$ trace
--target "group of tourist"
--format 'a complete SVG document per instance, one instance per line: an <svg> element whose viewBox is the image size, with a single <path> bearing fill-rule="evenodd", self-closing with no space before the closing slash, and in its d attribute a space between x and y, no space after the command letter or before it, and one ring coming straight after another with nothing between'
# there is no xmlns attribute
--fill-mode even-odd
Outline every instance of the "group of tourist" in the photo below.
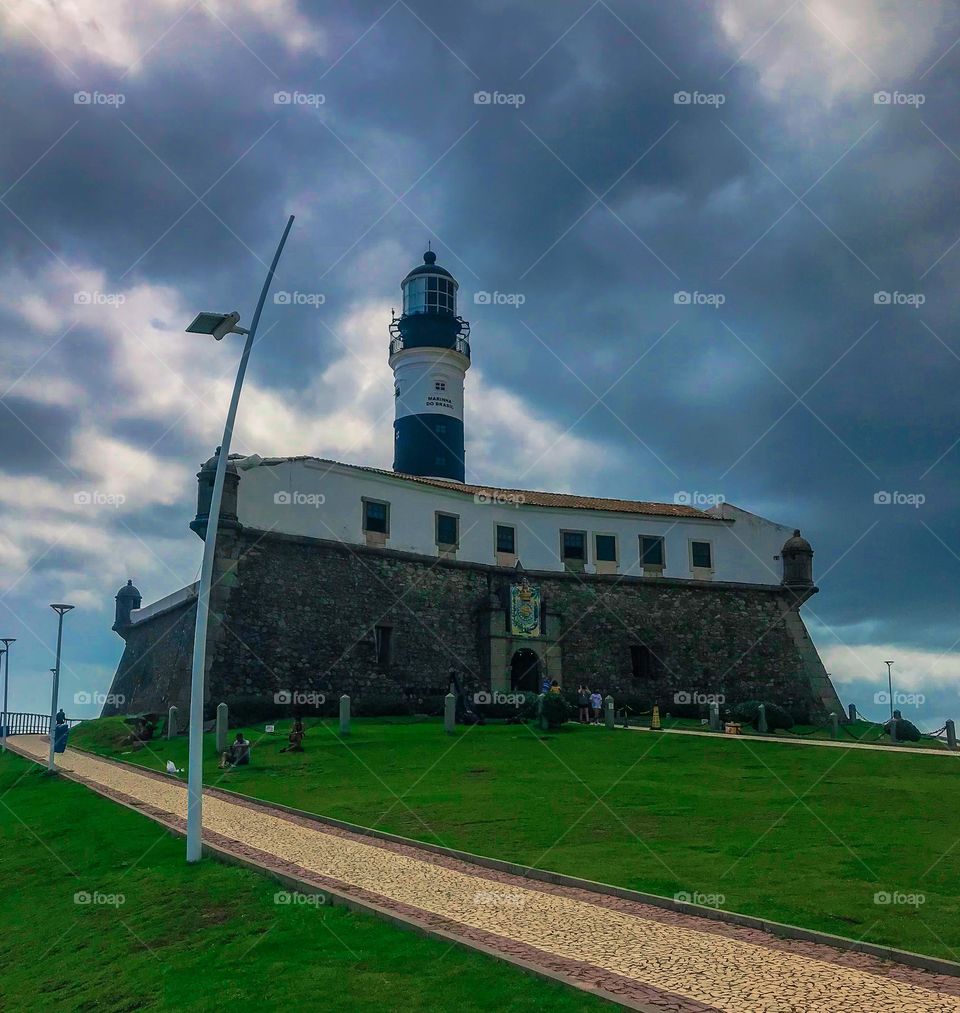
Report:
<svg viewBox="0 0 960 1013"><path fill-rule="evenodd" d="M222 753L219 767L226 769L243 765L249 765L251 744L242 733L237 733L236 737L227 750ZM296 717L288 735L288 744L281 749L280 753L299 752L304 752L303 741L305 734L305 729L302 718Z"/></svg>
<svg viewBox="0 0 960 1013"><path fill-rule="evenodd" d="M592 691L585 685L581 684L577 691L577 702L579 714L578 718L581 724L601 725L601 716L603 699L601 693L597 690Z"/></svg>

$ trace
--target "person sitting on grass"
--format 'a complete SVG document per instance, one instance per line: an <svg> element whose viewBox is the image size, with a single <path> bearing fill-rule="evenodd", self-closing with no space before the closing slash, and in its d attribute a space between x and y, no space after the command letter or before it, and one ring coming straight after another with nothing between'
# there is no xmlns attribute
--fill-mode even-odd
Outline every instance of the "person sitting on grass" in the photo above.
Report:
<svg viewBox="0 0 960 1013"><path fill-rule="evenodd" d="M302 743L305 735L305 730L301 717L296 717L288 737L289 744L280 750L281 753L292 752L304 752Z"/></svg>
<svg viewBox="0 0 960 1013"><path fill-rule="evenodd" d="M243 765L248 765L250 761L250 741L245 739L242 732L238 732L234 741L226 751L222 755L219 766L222 768L228 768Z"/></svg>

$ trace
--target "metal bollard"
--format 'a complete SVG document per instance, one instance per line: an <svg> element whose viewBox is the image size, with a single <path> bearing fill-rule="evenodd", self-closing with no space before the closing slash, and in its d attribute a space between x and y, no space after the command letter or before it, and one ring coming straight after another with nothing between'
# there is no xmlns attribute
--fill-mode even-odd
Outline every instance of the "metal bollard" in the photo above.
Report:
<svg viewBox="0 0 960 1013"><path fill-rule="evenodd" d="M955 723L952 719L948 719L945 725L945 729L948 748L955 751L957 748L957 740Z"/></svg>
<svg viewBox="0 0 960 1013"><path fill-rule="evenodd" d="M832 711L829 716L831 729L831 738L835 740L839 738L839 722L838 715Z"/></svg>
<svg viewBox="0 0 960 1013"><path fill-rule="evenodd" d="M614 700L612 696L608 695L605 699L604 704L605 726L606 730L612 730L615 726L615 713Z"/></svg>
<svg viewBox="0 0 960 1013"><path fill-rule="evenodd" d="M178 732L178 709L175 705L171 705L168 711L168 715L166 731L166 737L168 740L174 738Z"/></svg>
<svg viewBox="0 0 960 1013"><path fill-rule="evenodd" d="M341 735L346 735L350 733L350 696L344 693L340 698L339 705L339 731Z"/></svg>
<svg viewBox="0 0 960 1013"><path fill-rule="evenodd" d="M769 732L766 714L766 705L761 703L758 708L757 725L757 731L760 733L765 734Z"/></svg>

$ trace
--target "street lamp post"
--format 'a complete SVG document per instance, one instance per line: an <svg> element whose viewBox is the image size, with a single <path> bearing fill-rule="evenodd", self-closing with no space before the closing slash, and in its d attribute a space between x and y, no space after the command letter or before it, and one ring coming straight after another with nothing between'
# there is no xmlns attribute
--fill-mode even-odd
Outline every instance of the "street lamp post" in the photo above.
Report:
<svg viewBox="0 0 960 1013"><path fill-rule="evenodd" d="M242 384L264 303L294 218L292 214L288 220L262 288L249 332L237 326L240 314L200 313L188 328L188 332L209 334L219 341L229 333L246 334L246 341L240 361L222 438L208 513L198 592L192 664L189 724L187 836L186 858L189 863L199 861L202 853L202 762L205 653L209 611L209 602L217 533L225 475Z"/></svg>
<svg viewBox="0 0 960 1013"><path fill-rule="evenodd" d="M8 694L9 672L9 662L10 644L14 643L17 638L0 638L4 646L4 680L3 699L2 722L2 751L6 752L6 747L7 729L9 720L8 715Z"/></svg>
<svg viewBox="0 0 960 1013"><path fill-rule="evenodd" d="M49 606L58 613L58 630L55 667L53 671L53 680L50 725L50 741L48 763L48 770L52 772L56 770L54 757L56 718L58 703L58 694L61 663L61 654L63 619L65 613L76 607L69 604L54 603Z"/></svg>
<svg viewBox="0 0 960 1013"><path fill-rule="evenodd" d="M884 662L888 669L888 692L889 696L890 718L893 719L894 715L894 702L892 684L892 667L893 661L889 660Z"/></svg>

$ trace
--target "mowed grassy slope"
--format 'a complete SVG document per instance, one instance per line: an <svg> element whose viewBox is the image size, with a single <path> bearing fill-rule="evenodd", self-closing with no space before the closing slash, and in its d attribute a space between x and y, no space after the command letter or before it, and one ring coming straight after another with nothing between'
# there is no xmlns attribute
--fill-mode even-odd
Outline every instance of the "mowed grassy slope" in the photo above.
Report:
<svg viewBox="0 0 960 1013"><path fill-rule="evenodd" d="M337 907L276 904L273 895L282 888L267 877L207 859L195 867L185 865L183 841L139 815L61 777L46 777L36 765L9 753L0 759L0 881L4 889L0 912L0 1009L11 1011L49 1009L117 1012L147 1010L208 1011L238 1008L263 1010L480 1011L599 1010L610 1006L582 992L533 977L500 962ZM74 903L77 891L124 896L120 906Z"/></svg>
<svg viewBox="0 0 960 1013"><path fill-rule="evenodd" d="M309 726L303 754L279 754L285 726L265 737L262 726L245 730L254 745L253 766L226 772L217 769L213 741L206 741L206 782L329 816L468 851L668 896L681 892L713 896L726 909L960 961L960 757L811 747L566 725L559 733L542 734L530 726L492 725L462 729L446 737L438 721L355 720L350 738L340 741L335 722ZM119 756L117 720L80 725L71 744ZM169 757L185 768L187 739L153 741L148 752L127 753L122 758L160 770ZM875 903L877 894L923 895L923 904Z"/></svg>

